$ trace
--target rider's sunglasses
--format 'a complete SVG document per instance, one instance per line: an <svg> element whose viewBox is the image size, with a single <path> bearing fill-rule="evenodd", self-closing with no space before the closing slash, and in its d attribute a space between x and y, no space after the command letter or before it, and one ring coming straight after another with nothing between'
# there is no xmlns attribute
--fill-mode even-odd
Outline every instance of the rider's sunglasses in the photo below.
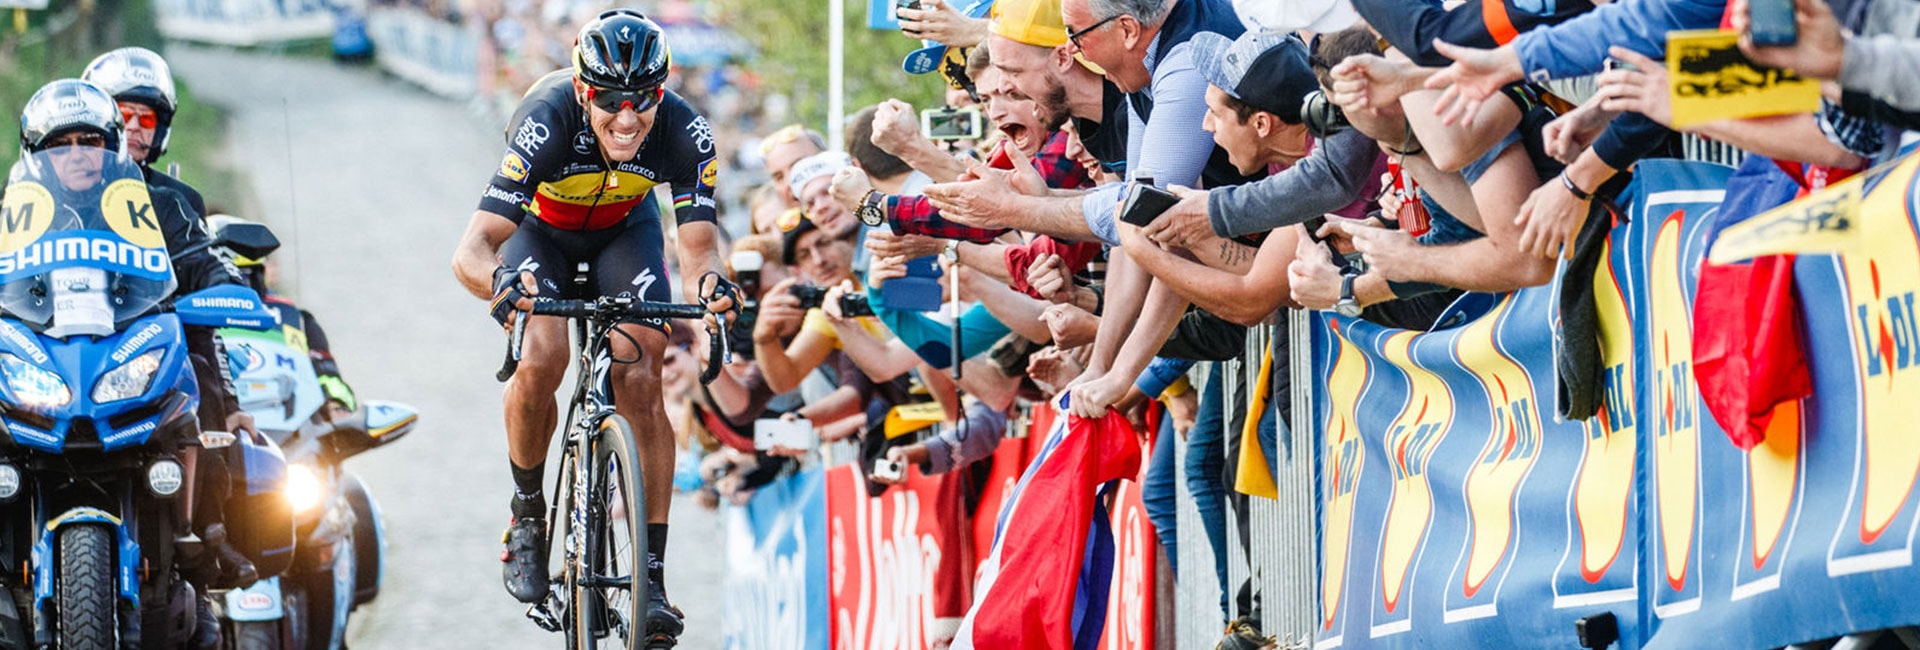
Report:
<svg viewBox="0 0 1920 650"><path fill-rule="evenodd" d="M122 107L120 110L123 120L128 126L132 126L136 124L142 128L151 130L157 128L158 122L158 115L152 112L140 113L136 113L134 109L127 107Z"/></svg>
<svg viewBox="0 0 1920 650"><path fill-rule="evenodd" d="M82 132L63 135L50 140L44 144L43 149L53 149L67 147L80 147L105 148L107 141L106 135L90 132Z"/></svg>
<svg viewBox="0 0 1920 650"><path fill-rule="evenodd" d="M593 104L606 112L615 113L630 109L637 113L644 113L660 103L664 95L664 89L657 86L653 88L636 91L617 90L588 86L586 92L588 100Z"/></svg>

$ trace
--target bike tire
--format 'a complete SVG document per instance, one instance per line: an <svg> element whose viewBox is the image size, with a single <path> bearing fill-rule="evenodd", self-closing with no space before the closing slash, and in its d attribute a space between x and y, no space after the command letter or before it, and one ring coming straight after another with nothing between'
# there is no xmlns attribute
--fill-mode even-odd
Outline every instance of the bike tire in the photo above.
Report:
<svg viewBox="0 0 1920 650"><path fill-rule="evenodd" d="M585 556L577 559L572 575L571 622L575 650L597 650L601 648L639 649L646 647L649 584L646 566L646 516L643 473L631 425L616 414L603 419L588 442L588 475L579 483L585 498L575 501L585 507ZM621 578L620 585L596 588L583 582L592 577Z"/></svg>
<svg viewBox="0 0 1920 650"><path fill-rule="evenodd" d="M82 524L63 528L58 535L59 581L57 593L59 647L63 650L112 650L117 646L116 597L113 530L105 526Z"/></svg>

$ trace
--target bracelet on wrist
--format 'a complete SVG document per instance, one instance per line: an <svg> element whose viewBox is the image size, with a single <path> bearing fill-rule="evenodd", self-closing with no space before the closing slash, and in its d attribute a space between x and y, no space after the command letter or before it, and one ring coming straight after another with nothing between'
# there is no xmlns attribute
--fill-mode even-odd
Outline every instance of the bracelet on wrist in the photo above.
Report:
<svg viewBox="0 0 1920 650"><path fill-rule="evenodd" d="M1584 201L1589 201L1593 198L1592 193L1582 189L1571 179L1566 170L1563 169L1559 177L1564 187L1577 199Z"/></svg>

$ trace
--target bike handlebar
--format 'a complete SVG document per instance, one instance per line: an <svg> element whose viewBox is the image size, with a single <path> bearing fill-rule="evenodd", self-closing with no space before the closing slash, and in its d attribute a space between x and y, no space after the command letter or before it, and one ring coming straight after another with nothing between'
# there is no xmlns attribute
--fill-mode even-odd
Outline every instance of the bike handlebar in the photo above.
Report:
<svg viewBox="0 0 1920 650"><path fill-rule="evenodd" d="M531 314L577 319L671 319L702 320L712 312L702 305L648 302L622 298L601 298L596 300L535 300ZM707 364L699 378L704 385L714 380L724 364L732 362L730 344L726 335L727 322L725 314L713 314L718 321L718 333L710 332ZM495 378L504 383L515 373L520 358L527 312L514 312L513 326L509 334L507 355Z"/></svg>

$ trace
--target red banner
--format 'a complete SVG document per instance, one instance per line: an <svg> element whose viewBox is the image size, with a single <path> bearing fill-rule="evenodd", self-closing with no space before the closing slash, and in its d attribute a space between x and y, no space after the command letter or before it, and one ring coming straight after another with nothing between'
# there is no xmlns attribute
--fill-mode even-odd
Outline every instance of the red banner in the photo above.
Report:
<svg viewBox="0 0 1920 650"><path fill-rule="evenodd" d="M949 639L970 602L974 560L967 540L968 524L963 501L964 476L959 473L923 477L911 466L906 484L893 487L878 497L868 497L863 476L851 465L828 469L826 478L832 648L848 650L927 650L937 641Z"/></svg>

